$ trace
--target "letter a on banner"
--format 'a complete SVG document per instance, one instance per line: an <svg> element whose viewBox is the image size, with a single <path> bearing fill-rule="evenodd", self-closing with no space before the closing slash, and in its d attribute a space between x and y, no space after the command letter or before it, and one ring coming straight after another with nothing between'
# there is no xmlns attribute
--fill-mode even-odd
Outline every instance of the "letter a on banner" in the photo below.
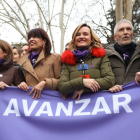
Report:
<svg viewBox="0 0 140 140"><path fill-rule="evenodd" d="M20 116L19 109L18 108L17 99L11 99L3 115L3 116L7 116L11 113L15 113L17 115L15 116ZM12 111L12 105L14 109Z"/></svg>
<svg viewBox="0 0 140 140"><path fill-rule="evenodd" d="M103 112L103 111L107 114L111 114L111 112L104 98L102 97L101 97L97 98L97 99L94 109L92 113L92 115L96 115L98 111L99 112ZM103 108L100 108L100 102L102 104Z"/></svg>

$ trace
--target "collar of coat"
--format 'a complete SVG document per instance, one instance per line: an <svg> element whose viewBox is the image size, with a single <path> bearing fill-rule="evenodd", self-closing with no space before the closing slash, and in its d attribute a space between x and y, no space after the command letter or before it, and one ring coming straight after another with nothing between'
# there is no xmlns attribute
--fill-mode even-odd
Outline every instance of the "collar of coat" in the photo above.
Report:
<svg viewBox="0 0 140 140"><path fill-rule="evenodd" d="M3 71L8 69L13 66L14 66L13 59L9 59L3 63L0 64L0 71Z"/></svg>
<svg viewBox="0 0 140 140"><path fill-rule="evenodd" d="M30 62L30 59L27 57L31 54L29 53L31 52L27 53L21 57L17 63L20 65L22 65L26 62ZM35 65L41 60L46 57L45 56L45 55L43 50L42 50L39 55L35 64ZM31 64L31 66L32 66L32 65Z"/></svg>
<svg viewBox="0 0 140 140"><path fill-rule="evenodd" d="M75 58L73 53L69 50L65 50L62 55L61 58L62 63L63 63L71 65L75 65L76 63L76 58ZM102 57L106 54L106 53L104 48L102 47L98 48L94 48L91 50L92 56L97 57L95 58Z"/></svg>

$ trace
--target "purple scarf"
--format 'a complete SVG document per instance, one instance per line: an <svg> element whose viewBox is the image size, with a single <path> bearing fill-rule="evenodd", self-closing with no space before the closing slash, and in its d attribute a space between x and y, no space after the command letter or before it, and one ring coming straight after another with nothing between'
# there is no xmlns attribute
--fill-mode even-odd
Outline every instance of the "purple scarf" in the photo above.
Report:
<svg viewBox="0 0 140 140"><path fill-rule="evenodd" d="M78 48L78 50L75 50L71 52L74 54L75 58L76 56L79 60L80 59L84 60L86 56L89 52L89 48L88 50L89 47L90 46L82 48Z"/></svg>
<svg viewBox="0 0 140 140"><path fill-rule="evenodd" d="M1 64L5 62L5 60L0 58L0 62Z"/></svg>
<svg viewBox="0 0 140 140"><path fill-rule="evenodd" d="M31 52L31 54L27 57L29 58L31 63L34 69L34 64L35 64L40 53L39 51L39 53L35 52Z"/></svg>

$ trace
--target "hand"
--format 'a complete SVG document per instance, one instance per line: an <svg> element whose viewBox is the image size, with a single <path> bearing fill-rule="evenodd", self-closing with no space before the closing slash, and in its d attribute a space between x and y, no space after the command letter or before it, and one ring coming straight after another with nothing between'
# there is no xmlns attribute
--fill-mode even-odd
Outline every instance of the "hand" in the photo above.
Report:
<svg viewBox="0 0 140 140"><path fill-rule="evenodd" d="M117 85L113 86L113 87L108 90L113 93L114 92L119 92L123 90L121 85Z"/></svg>
<svg viewBox="0 0 140 140"><path fill-rule="evenodd" d="M5 89L5 87L10 87L8 85L1 81L0 82L0 89Z"/></svg>
<svg viewBox="0 0 140 140"><path fill-rule="evenodd" d="M72 99L75 99L78 95L78 102L80 100L81 94L85 91L82 89L78 89L80 90L76 90L73 95Z"/></svg>
<svg viewBox="0 0 140 140"><path fill-rule="evenodd" d="M140 72L137 72L135 76L135 81L138 86L140 84L138 83L140 80Z"/></svg>
<svg viewBox="0 0 140 140"><path fill-rule="evenodd" d="M66 99L68 95L69 94L64 94L60 93L63 99Z"/></svg>
<svg viewBox="0 0 140 140"><path fill-rule="evenodd" d="M93 92L97 92L100 87L100 85L93 79L83 79L83 83L85 87L90 88Z"/></svg>
<svg viewBox="0 0 140 140"><path fill-rule="evenodd" d="M23 89L21 90L28 91L29 89L29 88L25 82L21 82L18 86L18 88Z"/></svg>
<svg viewBox="0 0 140 140"><path fill-rule="evenodd" d="M37 99L37 98L40 98L41 95L41 92L43 89L45 87L46 83L45 81L42 81L33 88L29 94L30 95L33 93L33 96L32 97L34 99L34 98ZM33 93L34 92L34 93Z"/></svg>

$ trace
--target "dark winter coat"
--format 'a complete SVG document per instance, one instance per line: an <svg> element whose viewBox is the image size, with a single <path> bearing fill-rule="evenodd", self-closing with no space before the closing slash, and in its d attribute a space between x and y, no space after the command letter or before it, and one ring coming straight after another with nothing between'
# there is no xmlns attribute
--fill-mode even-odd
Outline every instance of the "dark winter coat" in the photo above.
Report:
<svg viewBox="0 0 140 140"><path fill-rule="evenodd" d="M134 80L135 80L135 74L140 71L140 46L139 44L135 44L137 45L135 49L135 51L132 57L131 58L129 63L127 67L126 66L124 61L120 54L114 49L114 44L111 44L111 45L107 47L106 52L110 61L113 72L115 76L116 81L115 84L120 85L122 85Z"/></svg>
<svg viewBox="0 0 140 140"><path fill-rule="evenodd" d="M12 59L6 61L2 64L0 64L0 81L2 81L8 85L11 86L16 86L20 84L20 83L25 81L24 75L20 67L18 66L14 66L14 64Z"/></svg>
<svg viewBox="0 0 140 140"><path fill-rule="evenodd" d="M104 48L94 48L86 57L84 61L84 63L89 65L89 69L86 69L85 71L85 75L90 75L90 76L91 79L95 79L99 84L101 88L100 89L100 90L104 90L108 89L113 86L114 86L115 80L115 79L114 75L110 66L110 63L108 58L105 54L105 52ZM61 59L64 64L63 64L61 77L60 78L59 87L58 87L60 92L63 94L74 92L75 90L82 89L84 88L84 92L91 92L91 90L83 85L83 77L78 78L78 76L82 75L83 74L82 71L79 71L77 66L81 64L79 60L78 62L71 51L67 50L62 54L62 58Z"/></svg>

